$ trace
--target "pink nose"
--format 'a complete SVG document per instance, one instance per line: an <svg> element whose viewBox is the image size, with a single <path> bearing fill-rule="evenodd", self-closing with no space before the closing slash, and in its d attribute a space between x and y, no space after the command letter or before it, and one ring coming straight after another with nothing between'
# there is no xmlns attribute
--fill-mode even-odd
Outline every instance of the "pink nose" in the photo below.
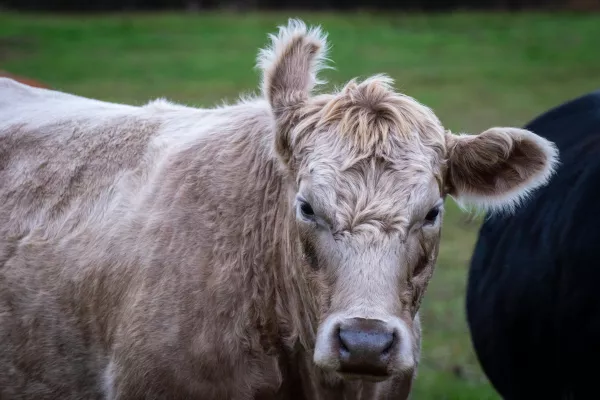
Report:
<svg viewBox="0 0 600 400"><path fill-rule="evenodd" d="M358 318L344 320L338 327L336 341L339 348L340 372L356 375L384 376L388 375L388 366L393 350L397 344L397 336L393 330L388 325L381 321L377 320Z"/></svg>

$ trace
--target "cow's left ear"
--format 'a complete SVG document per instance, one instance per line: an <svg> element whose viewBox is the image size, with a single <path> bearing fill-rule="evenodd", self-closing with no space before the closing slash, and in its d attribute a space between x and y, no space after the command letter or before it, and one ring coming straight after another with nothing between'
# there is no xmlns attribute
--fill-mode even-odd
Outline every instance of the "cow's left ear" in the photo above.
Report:
<svg viewBox="0 0 600 400"><path fill-rule="evenodd" d="M465 203L489 209L507 209L511 211L531 191L545 184L551 177L558 163L558 150L553 143L529 131L516 128L493 128L476 135L455 135L446 133L448 167L446 191L460 203Z"/></svg>

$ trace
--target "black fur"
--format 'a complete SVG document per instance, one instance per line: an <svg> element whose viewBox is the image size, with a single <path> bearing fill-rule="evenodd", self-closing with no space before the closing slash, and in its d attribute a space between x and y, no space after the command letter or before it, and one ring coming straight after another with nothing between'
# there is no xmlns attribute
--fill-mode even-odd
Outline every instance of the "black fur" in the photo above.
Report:
<svg viewBox="0 0 600 400"><path fill-rule="evenodd" d="M596 91L555 108L530 122L526 128L556 143L559 147L561 165L549 185L536 191L530 200L511 217L489 217L481 228L470 266L466 304L467 317L473 344L484 371L498 392L506 399L590 399L600 397L600 91Z"/></svg>

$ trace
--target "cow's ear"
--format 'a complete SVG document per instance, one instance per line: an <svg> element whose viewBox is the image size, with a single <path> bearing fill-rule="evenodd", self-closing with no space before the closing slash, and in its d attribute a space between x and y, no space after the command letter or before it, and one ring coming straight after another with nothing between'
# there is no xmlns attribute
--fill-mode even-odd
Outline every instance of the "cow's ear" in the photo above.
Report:
<svg viewBox="0 0 600 400"><path fill-rule="evenodd" d="M504 209L510 211L533 190L545 184L551 177L558 163L558 150L553 143L529 131L516 128L493 128L476 135L455 135L446 133L448 167L446 191L461 204L468 204L492 210Z"/></svg>
<svg viewBox="0 0 600 400"><path fill-rule="evenodd" d="M318 77L320 71L329 67L325 64L328 49L327 36L318 26L309 28L300 20L290 19L287 26L280 26L278 35L270 35L271 41L270 46L260 51L258 59L258 65L262 71L262 89L263 95L270 105L274 115L277 130L275 148L280 157L287 163L292 153L292 140L290 133L297 119L299 112L311 94L316 85L326 83Z"/></svg>

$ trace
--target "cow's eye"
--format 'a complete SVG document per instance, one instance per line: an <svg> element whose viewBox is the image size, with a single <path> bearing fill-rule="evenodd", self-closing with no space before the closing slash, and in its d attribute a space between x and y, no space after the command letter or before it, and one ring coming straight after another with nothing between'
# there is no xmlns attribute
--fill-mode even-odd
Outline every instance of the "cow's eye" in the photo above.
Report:
<svg viewBox="0 0 600 400"><path fill-rule="evenodd" d="M305 201L301 201L300 204L300 211L303 216L308 219L311 219L315 216L314 211L312 207L309 203Z"/></svg>
<svg viewBox="0 0 600 400"><path fill-rule="evenodd" d="M428 212L425 218L425 222L428 224L432 224L437 220L440 210L440 208L438 207L434 207Z"/></svg>

